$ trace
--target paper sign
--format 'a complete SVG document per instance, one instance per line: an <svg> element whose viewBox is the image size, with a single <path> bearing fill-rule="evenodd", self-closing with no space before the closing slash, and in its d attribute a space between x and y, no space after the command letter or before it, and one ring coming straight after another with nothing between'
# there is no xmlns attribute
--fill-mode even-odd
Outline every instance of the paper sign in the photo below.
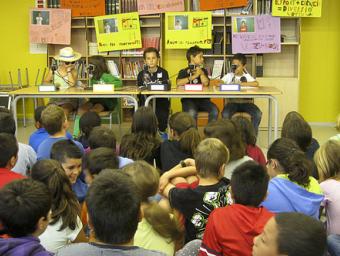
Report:
<svg viewBox="0 0 340 256"><path fill-rule="evenodd" d="M141 15L151 14L160 13L171 12L180 11L184 11L184 0L138 0L138 13Z"/></svg>
<svg viewBox="0 0 340 256"><path fill-rule="evenodd" d="M273 0L272 3L272 15L275 16L301 17L321 17L322 5L322 0L303 0L305 1L297 0Z"/></svg>
<svg viewBox="0 0 340 256"><path fill-rule="evenodd" d="M165 26L166 30L165 35L165 48L170 49L187 49L195 45L205 49L211 49L212 43L212 21L211 12L174 12L170 13L165 13Z"/></svg>
<svg viewBox="0 0 340 256"><path fill-rule="evenodd" d="M30 10L30 43L53 44L62 44L69 45L71 42L71 10L67 9L49 8L36 8Z"/></svg>
<svg viewBox="0 0 340 256"><path fill-rule="evenodd" d="M247 0L200 0L200 10L204 11L211 10L223 9L237 7L242 7L247 5Z"/></svg>
<svg viewBox="0 0 340 256"><path fill-rule="evenodd" d="M280 52L281 50L280 22L280 18L267 15L262 15L258 16L240 16L232 17L232 54L239 53L249 54L252 53L271 53Z"/></svg>
<svg viewBox="0 0 340 256"><path fill-rule="evenodd" d="M139 17L137 12L132 13L128 13L95 17L94 19L95 23L96 34L98 45L98 52L119 50L142 48L142 45Z"/></svg>
<svg viewBox="0 0 340 256"><path fill-rule="evenodd" d="M72 17L87 16L96 16L105 15L105 0L60 0L61 2L61 8L68 8L72 10Z"/></svg>
<svg viewBox="0 0 340 256"><path fill-rule="evenodd" d="M30 43L30 54L47 54L47 44L40 44L34 43Z"/></svg>

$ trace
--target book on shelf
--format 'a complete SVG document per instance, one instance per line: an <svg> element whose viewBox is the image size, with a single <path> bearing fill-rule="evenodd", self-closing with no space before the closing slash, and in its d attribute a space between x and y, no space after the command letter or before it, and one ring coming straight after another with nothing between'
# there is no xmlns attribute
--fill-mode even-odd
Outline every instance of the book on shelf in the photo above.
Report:
<svg viewBox="0 0 340 256"><path fill-rule="evenodd" d="M253 6L253 0L248 0L248 2L246 6L242 7L230 8L226 9L226 14L229 15L247 15L252 14Z"/></svg>
<svg viewBox="0 0 340 256"><path fill-rule="evenodd" d="M272 10L272 0L257 0L257 13L261 15L262 14L271 14Z"/></svg>
<svg viewBox="0 0 340 256"><path fill-rule="evenodd" d="M136 12L138 11L137 4L137 0L121 0L121 12L124 13L132 12Z"/></svg>
<svg viewBox="0 0 340 256"><path fill-rule="evenodd" d="M222 74L223 68L224 60L219 60L215 59L213 65L212 73L211 75L211 79L220 79Z"/></svg>
<svg viewBox="0 0 340 256"><path fill-rule="evenodd" d="M122 74L122 78L125 79L137 79L138 74L143 68L144 62L143 60L135 61L128 61L124 58L121 59Z"/></svg>
<svg viewBox="0 0 340 256"><path fill-rule="evenodd" d="M105 0L105 11L106 15L113 14L118 14L119 12L119 0Z"/></svg>
<svg viewBox="0 0 340 256"><path fill-rule="evenodd" d="M48 6L47 0L35 0L35 7L38 8L47 8Z"/></svg>
<svg viewBox="0 0 340 256"><path fill-rule="evenodd" d="M111 74L116 77L120 78L120 74L118 66L115 61L111 60L108 60L107 63L108 68Z"/></svg>
<svg viewBox="0 0 340 256"><path fill-rule="evenodd" d="M78 79L85 79L86 77L86 64L84 60L80 60L78 61L77 61L75 65L75 69L77 70L77 75Z"/></svg>

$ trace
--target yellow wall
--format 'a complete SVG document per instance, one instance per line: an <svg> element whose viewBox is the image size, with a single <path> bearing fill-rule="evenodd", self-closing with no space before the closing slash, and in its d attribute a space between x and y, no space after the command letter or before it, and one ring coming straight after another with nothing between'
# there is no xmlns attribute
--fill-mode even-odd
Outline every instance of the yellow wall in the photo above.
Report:
<svg viewBox="0 0 340 256"><path fill-rule="evenodd" d="M322 18L302 18L301 49L301 60L299 108L302 115L310 122L335 122L336 115L340 112L340 24L340 17L339 13L340 7L340 1L336 0L323 0Z"/></svg>

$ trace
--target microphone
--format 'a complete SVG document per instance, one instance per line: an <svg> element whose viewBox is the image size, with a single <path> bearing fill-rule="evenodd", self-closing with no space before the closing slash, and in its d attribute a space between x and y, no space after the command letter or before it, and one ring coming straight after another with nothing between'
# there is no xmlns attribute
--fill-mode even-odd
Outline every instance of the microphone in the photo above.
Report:
<svg viewBox="0 0 340 256"><path fill-rule="evenodd" d="M243 75L240 79L240 82L247 82L247 78L244 76Z"/></svg>
<svg viewBox="0 0 340 256"><path fill-rule="evenodd" d="M50 66L52 73L52 84L54 84L54 76L55 72L58 68L58 66L54 58L53 60L52 58L51 67Z"/></svg>

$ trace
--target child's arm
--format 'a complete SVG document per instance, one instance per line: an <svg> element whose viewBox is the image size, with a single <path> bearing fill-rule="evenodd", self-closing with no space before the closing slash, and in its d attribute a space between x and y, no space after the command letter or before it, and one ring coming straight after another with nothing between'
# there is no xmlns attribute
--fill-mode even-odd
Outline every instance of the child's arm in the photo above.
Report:
<svg viewBox="0 0 340 256"><path fill-rule="evenodd" d="M74 67L72 68L67 70L67 75L70 88L71 87L75 86L76 85L77 77L77 72Z"/></svg>
<svg viewBox="0 0 340 256"><path fill-rule="evenodd" d="M259 85L258 81L254 80L256 81L250 82L241 82L240 85L243 86L258 87Z"/></svg>
<svg viewBox="0 0 340 256"><path fill-rule="evenodd" d="M209 84L209 79L205 73L204 70L199 67L198 68L197 66L196 71L199 75L202 83L204 87L205 86L208 86Z"/></svg>
<svg viewBox="0 0 340 256"><path fill-rule="evenodd" d="M45 78L44 79L45 84L46 83L50 83L52 80L52 72L50 69L49 71Z"/></svg>
<svg viewBox="0 0 340 256"><path fill-rule="evenodd" d="M169 193L171 189L175 188L175 185L174 185L170 183L168 183L162 193L164 197L169 198Z"/></svg>

